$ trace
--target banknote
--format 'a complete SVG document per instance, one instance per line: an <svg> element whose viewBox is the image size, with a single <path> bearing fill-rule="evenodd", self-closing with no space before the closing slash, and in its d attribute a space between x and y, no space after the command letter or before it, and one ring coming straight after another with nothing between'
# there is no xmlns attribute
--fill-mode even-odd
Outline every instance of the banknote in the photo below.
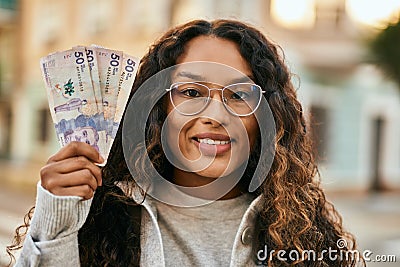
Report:
<svg viewBox="0 0 400 267"><path fill-rule="evenodd" d="M105 125L104 118L103 100L101 90L100 83L100 79L99 66L97 58L97 54L94 46L86 46L85 48L92 80L92 84L97 105L98 111L101 115L101 126L97 128L97 132L100 145L99 150L100 153L105 159L108 154L107 131L107 126Z"/></svg>
<svg viewBox="0 0 400 267"><path fill-rule="evenodd" d="M139 58L131 56L125 53L124 52L123 57L122 69L118 87L117 101L114 118L112 137L114 138L120 122L122 118L125 107L127 103L136 74L138 68L139 62Z"/></svg>
<svg viewBox="0 0 400 267"><path fill-rule="evenodd" d="M102 99L99 76L98 64L96 52L93 47L85 47L87 59L88 60L89 68L91 76L92 84L97 105L98 112L101 113L103 112Z"/></svg>
<svg viewBox="0 0 400 267"><path fill-rule="evenodd" d="M40 62L42 74L47 92L50 111L53 120L60 145L64 146L72 141L86 142L98 150L106 160L116 134L133 85L139 63L139 59L123 52L93 45L91 46L76 46L68 50L53 53L41 58Z"/></svg>
<svg viewBox="0 0 400 267"><path fill-rule="evenodd" d="M94 117L98 112L97 106L91 79L85 48L83 47L75 47L72 49L51 54L41 59L41 68L46 87L50 109L56 129L58 140L62 146L63 146L74 140L83 141L89 143L99 149L98 139L96 136L95 122L91 121L83 124L82 118ZM86 134L91 138L83 138ZM100 126L100 120L97 124Z"/></svg>
<svg viewBox="0 0 400 267"><path fill-rule="evenodd" d="M104 117L107 121L109 119L113 122L117 102L118 88L118 83L120 79L121 73L121 69L123 53L122 51L111 50L106 48L93 46L96 53L98 65L98 69L100 82L100 88L102 97Z"/></svg>
<svg viewBox="0 0 400 267"><path fill-rule="evenodd" d="M115 108L111 108L112 116L113 119L105 119L108 126L106 142L108 143L107 148L110 149L115 137L119 127L131 90L139 64L139 59L130 55L123 53L122 60L122 66L120 78L118 82L117 90L112 101L116 103ZM109 150L105 152L105 156L108 157Z"/></svg>

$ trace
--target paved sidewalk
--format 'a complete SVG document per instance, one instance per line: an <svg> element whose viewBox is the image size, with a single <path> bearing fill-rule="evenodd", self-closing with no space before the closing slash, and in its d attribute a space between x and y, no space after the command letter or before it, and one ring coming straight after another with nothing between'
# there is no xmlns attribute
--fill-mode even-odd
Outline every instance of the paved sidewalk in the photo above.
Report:
<svg viewBox="0 0 400 267"><path fill-rule="evenodd" d="M370 250L372 254L368 255L371 261L367 263L367 267L389 267L400 266L400 192L395 193L375 194L336 194L328 193L328 197L334 204L343 217L343 223L347 230L348 230L356 236L360 252ZM388 257L393 254L396 258L396 262L377 262L379 257L383 259Z"/></svg>
<svg viewBox="0 0 400 267"><path fill-rule="evenodd" d="M16 227L22 224L24 216L30 208L34 205L35 201L36 184L39 178L39 173L43 163L39 162L29 162L25 163L15 162L11 162L2 160L0 163L0 266L5 266L8 264L9 260L5 250L6 246L11 244Z"/></svg>
<svg viewBox="0 0 400 267"><path fill-rule="evenodd" d="M1 186L0 189L0 266L5 266L9 263L9 258L7 255L5 250L6 246L11 244L16 227L23 224L24 216L35 203L35 195L31 192L23 191L19 191L9 187L5 186Z"/></svg>

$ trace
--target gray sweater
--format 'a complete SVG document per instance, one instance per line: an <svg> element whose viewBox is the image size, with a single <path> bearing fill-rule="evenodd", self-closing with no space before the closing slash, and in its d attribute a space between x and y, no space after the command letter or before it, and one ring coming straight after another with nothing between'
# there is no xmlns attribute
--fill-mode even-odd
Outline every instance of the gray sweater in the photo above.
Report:
<svg viewBox="0 0 400 267"><path fill-rule="evenodd" d="M36 206L35 212L20 256L17 261L16 266L79 266L78 232L86 220L92 200L83 201L80 197L62 197L53 195L38 184ZM172 237L167 235L166 227L170 226L175 219L171 219L170 213L156 211L163 205L148 196L142 203L141 240L141 266L173 266L172 258L186 253L187 248L179 246L178 251L171 252L171 245L174 241ZM217 264L221 266L255 266L251 257L252 232L256 213L262 203L259 196L248 205L251 199L244 197L223 203L218 200L217 208L239 204L231 216L232 221L227 224L227 240L234 240L226 243L231 248L230 259L219 260L214 257L208 262L204 262L209 258L202 255L195 256L202 260L194 263L199 265L210 266ZM207 208L212 214L216 210L211 206ZM174 233L188 235L181 230ZM167 259L163 250L167 248ZM221 255L227 255L225 246L225 252L221 252ZM199 249L196 254L203 253ZM241 218L236 216L243 214ZM216 252L218 252L218 246L216 246ZM235 220L235 216L240 220ZM233 226L235 230L231 231Z"/></svg>
<svg viewBox="0 0 400 267"><path fill-rule="evenodd" d="M234 239L242 217L252 200L252 198L249 194L245 194L232 199L215 201L207 205L196 207L178 207L165 204L161 202L156 202L158 221L161 232L166 266L229 266Z"/></svg>

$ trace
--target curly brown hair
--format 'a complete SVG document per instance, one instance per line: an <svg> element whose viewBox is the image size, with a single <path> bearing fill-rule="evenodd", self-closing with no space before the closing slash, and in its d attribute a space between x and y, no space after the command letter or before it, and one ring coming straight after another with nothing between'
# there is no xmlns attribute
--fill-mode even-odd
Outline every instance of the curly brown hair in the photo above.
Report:
<svg viewBox="0 0 400 267"><path fill-rule="evenodd" d="M185 51L185 44L195 37L204 35L222 38L236 43L243 58L249 63L256 83L266 90L265 97L271 109L276 124L276 135L274 139L275 154L272 165L262 186L250 194L262 196L263 206L257 217L253 242L254 263L270 266L356 266L356 259L345 259L338 257L331 259L325 258L314 261L310 259L283 262L279 260L276 253L264 261L257 261L256 253L265 246L279 250L294 250L300 253L311 249L319 255L329 248L337 248L336 241L342 238L347 240L348 245L338 251L354 250L356 246L355 238L343 229L341 217L332 204L327 201L324 193L320 186L317 167L313 155L313 148L302 109L291 81L291 74L285 64L283 53L278 46L269 40L257 29L241 22L232 20L195 20L171 29L152 45L142 60L132 91L130 99L145 81L160 71L176 64L176 60ZM106 165L102 170L104 186L97 188L87 220L78 233L81 266L140 266L140 236L141 206L124 193L115 183L123 181L128 182L131 186L130 190L134 190L135 181L126 163L133 164L139 175L148 176L151 169L145 163L144 156L148 155L153 165L160 174L167 177L173 168L164 155L160 139L162 126L167 114L162 98L152 110L148 118L145 130L146 142L130 144L140 156L125 159L123 150L121 126L118 131ZM253 151L241 182L248 186L248 179L253 176L255 167L263 152L258 147ZM21 242L21 233L17 231L16 242L9 249L16 248ZM24 226L29 227L29 219Z"/></svg>

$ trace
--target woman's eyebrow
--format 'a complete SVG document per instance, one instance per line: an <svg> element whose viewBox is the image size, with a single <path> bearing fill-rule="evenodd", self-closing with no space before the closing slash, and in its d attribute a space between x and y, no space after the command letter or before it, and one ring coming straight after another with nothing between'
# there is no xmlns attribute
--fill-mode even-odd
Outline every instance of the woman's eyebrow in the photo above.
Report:
<svg viewBox="0 0 400 267"><path fill-rule="evenodd" d="M197 81L207 81L206 77L198 74L193 73L186 71L181 71L175 74L176 79L178 77L190 78L189 79ZM249 76L243 76L236 78L233 79L229 81L229 84L243 83L254 82L254 77L251 75L247 75Z"/></svg>
<svg viewBox="0 0 400 267"><path fill-rule="evenodd" d="M206 78L203 76L189 72L185 71L181 71L179 72L174 76L177 77L182 77L187 78L198 81L206 81Z"/></svg>
<svg viewBox="0 0 400 267"><path fill-rule="evenodd" d="M232 84L241 83L245 83L254 82L254 77L251 75L247 75L249 76L244 76L237 78L234 79L229 82Z"/></svg>

